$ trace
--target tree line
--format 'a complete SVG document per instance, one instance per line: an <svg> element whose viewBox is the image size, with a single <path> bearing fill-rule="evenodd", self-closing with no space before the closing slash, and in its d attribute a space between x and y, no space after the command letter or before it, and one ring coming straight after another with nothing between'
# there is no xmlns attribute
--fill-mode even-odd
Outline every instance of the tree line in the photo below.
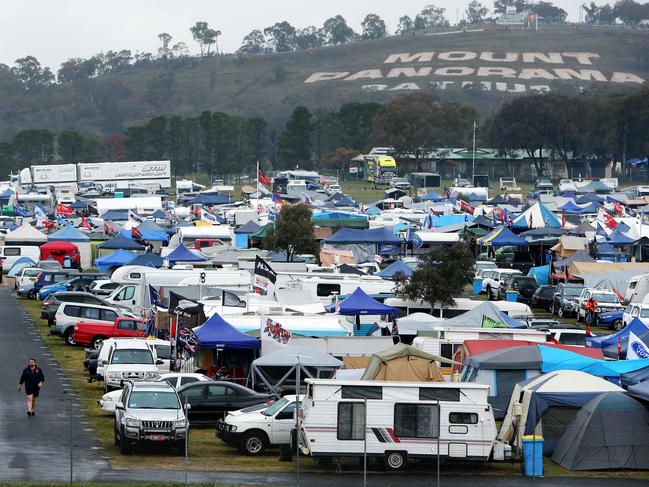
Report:
<svg viewBox="0 0 649 487"><path fill-rule="evenodd" d="M625 25L632 26L636 26L643 20L649 19L649 3L642 4L633 0L619 0L612 5L607 3L599 6L591 0L590 4L581 6L584 10L586 23L593 25L613 25L618 19Z"/></svg>

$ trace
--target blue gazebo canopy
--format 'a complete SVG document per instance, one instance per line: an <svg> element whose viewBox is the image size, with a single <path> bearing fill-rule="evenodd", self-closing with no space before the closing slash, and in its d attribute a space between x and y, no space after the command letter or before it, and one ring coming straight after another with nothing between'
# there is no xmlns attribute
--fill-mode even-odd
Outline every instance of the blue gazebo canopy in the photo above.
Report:
<svg viewBox="0 0 649 487"><path fill-rule="evenodd" d="M395 315L399 310L381 303L365 293L361 288L357 288L350 296L338 303L337 307L335 303L327 306L328 312L333 312L338 311L339 314L347 316L374 315Z"/></svg>
<svg viewBox="0 0 649 487"><path fill-rule="evenodd" d="M385 279L393 279L397 273L401 273L406 277L411 277L414 271L404 263L400 260L397 260L380 272L375 275Z"/></svg>
<svg viewBox="0 0 649 487"><path fill-rule="evenodd" d="M231 202L229 196L214 194L200 194L191 201L191 204L215 205L222 205L227 204Z"/></svg>
<svg viewBox="0 0 649 487"><path fill-rule="evenodd" d="M325 240L325 243L330 244L370 243L379 244L399 244L403 243L403 240L395 236L392 231L384 227L378 227L380 228L366 229L364 230L348 228L342 228L329 238Z"/></svg>
<svg viewBox="0 0 649 487"><path fill-rule="evenodd" d="M528 242L523 238L515 234L508 228L504 226L499 226L487 235L479 239L478 242L481 245L496 247L505 246L527 246Z"/></svg>
<svg viewBox="0 0 649 487"><path fill-rule="evenodd" d="M436 202L443 201L445 198L434 191L432 191L421 198L421 201L431 201Z"/></svg>
<svg viewBox="0 0 649 487"><path fill-rule="evenodd" d="M119 249L132 250L139 251L144 250L145 247L134 240L123 235L119 234L114 236L110 239L97 246L98 249Z"/></svg>
<svg viewBox="0 0 649 487"><path fill-rule="evenodd" d="M613 246L622 246L631 245L636 242L636 239L628 236L621 232L620 230L616 229L607 239L607 243Z"/></svg>
<svg viewBox="0 0 649 487"><path fill-rule="evenodd" d="M559 211L560 210L567 213L580 213L582 209L581 207L575 204L573 200L569 200L561 206L559 207Z"/></svg>
<svg viewBox="0 0 649 487"><path fill-rule="evenodd" d="M108 210L99 216L106 221L110 220L117 221L128 221L128 210Z"/></svg>
<svg viewBox="0 0 649 487"><path fill-rule="evenodd" d="M146 220L134 228L140 233L142 240L149 241L164 241L168 240L168 236L166 230L150 220Z"/></svg>
<svg viewBox="0 0 649 487"><path fill-rule="evenodd" d="M89 204L86 201L78 199L69 206L73 209L78 209L82 210L88 208Z"/></svg>
<svg viewBox="0 0 649 487"><path fill-rule="evenodd" d="M102 272L105 272L114 267L120 267L128 264L136 258L135 254L127 250L121 249L116 250L116 251L101 257L95 259L95 267Z"/></svg>
<svg viewBox="0 0 649 487"><path fill-rule="evenodd" d="M48 236L48 241L56 241L79 242L89 242L91 238L70 225L64 225L61 229L54 233Z"/></svg>
<svg viewBox="0 0 649 487"><path fill-rule="evenodd" d="M159 268L163 266L163 259L160 255L150 252L137 256L134 260L129 263L129 265L142 266L152 267Z"/></svg>
<svg viewBox="0 0 649 487"><path fill-rule="evenodd" d="M196 335L200 342L201 349L221 349L225 350L232 349L260 349L260 341L238 330L224 320L219 314L215 313L202 325L194 329Z"/></svg>
<svg viewBox="0 0 649 487"><path fill-rule="evenodd" d="M184 244L180 243L166 258L173 264L177 262L203 262L207 259L190 251Z"/></svg>

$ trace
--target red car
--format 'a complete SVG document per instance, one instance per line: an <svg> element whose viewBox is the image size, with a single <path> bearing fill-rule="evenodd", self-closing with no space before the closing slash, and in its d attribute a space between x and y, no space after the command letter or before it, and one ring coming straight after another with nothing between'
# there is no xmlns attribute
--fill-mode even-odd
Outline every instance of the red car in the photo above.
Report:
<svg viewBox="0 0 649 487"><path fill-rule="evenodd" d="M88 322L80 321L74 327L73 337L77 345L85 346L89 346L99 349L104 340L108 338L125 338L142 337L146 336L146 321L138 318L121 317L116 319L114 323Z"/></svg>

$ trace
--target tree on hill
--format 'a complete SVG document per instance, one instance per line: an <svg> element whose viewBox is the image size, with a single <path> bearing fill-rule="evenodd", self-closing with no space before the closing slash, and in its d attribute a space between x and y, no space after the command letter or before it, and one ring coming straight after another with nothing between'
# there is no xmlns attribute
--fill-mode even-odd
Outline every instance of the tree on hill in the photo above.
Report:
<svg viewBox="0 0 649 487"><path fill-rule="evenodd" d="M335 150L324 155L322 163L323 163L323 168L334 171L339 171L344 174L349 166L352 159L359 155L359 151L355 149L347 147L340 147L335 149Z"/></svg>
<svg viewBox="0 0 649 487"><path fill-rule="evenodd" d="M640 4L633 0L618 0L614 5L613 10L615 17L619 17L625 25L630 25L634 26L639 24L643 20L649 18L649 4Z"/></svg>
<svg viewBox="0 0 649 487"><path fill-rule="evenodd" d="M466 19L469 24L477 24L483 22L487 16L489 12L488 8L476 0L472 0L469 4L466 10Z"/></svg>
<svg viewBox="0 0 649 487"><path fill-rule="evenodd" d="M414 22L410 16L406 15L401 17L400 17L398 25L395 33L402 36L411 33L415 30Z"/></svg>
<svg viewBox="0 0 649 487"><path fill-rule="evenodd" d="M297 106L293 111L291 116L287 122L284 131L281 135L279 142L279 152L280 158L287 167L293 167L299 165L304 168L311 168L311 153L312 145L311 138L313 131L312 115L306 107L302 106Z"/></svg>
<svg viewBox="0 0 649 487"><path fill-rule="evenodd" d="M266 37L267 44L272 51L279 53L293 51L295 47L295 42L296 28L286 21L282 21L264 29L264 33Z"/></svg>
<svg viewBox="0 0 649 487"><path fill-rule="evenodd" d="M264 34L261 30L256 29L251 32L244 37L242 45L239 50L239 52L250 54L260 54L268 52L268 48Z"/></svg>
<svg viewBox="0 0 649 487"><path fill-rule="evenodd" d="M45 129L27 129L16 134L13 138L11 143L14 155L21 164L47 164L52 161L54 154L54 143L55 137L53 133Z"/></svg>
<svg viewBox="0 0 649 487"><path fill-rule="evenodd" d="M322 47L324 44L323 33L314 26L310 26L303 29L298 29L295 35L295 45L297 50L304 50Z"/></svg>
<svg viewBox="0 0 649 487"><path fill-rule="evenodd" d="M162 45L158 50L158 54L160 58L166 59L169 57L171 52L170 45L172 38L170 34L162 32L158 36L159 40L161 41Z"/></svg>
<svg viewBox="0 0 649 487"><path fill-rule="evenodd" d="M567 16L567 12L561 8L556 6L551 2L541 0L533 6L530 10L531 12L535 13L539 16L539 20L546 22L559 23L564 23Z"/></svg>
<svg viewBox="0 0 649 487"><path fill-rule="evenodd" d="M386 25L385 21L375 14L368 14L363 20L361 24L362 28L362 32L361 37L366 40L370 39L374 39L381 38L386 36Z"/></svg>
<svg viewBox="0 0 649 487"><path fill-rule="evenodd" d="M323 32L326 44L329 45L339 45L348 43L354 40L356 34L354 32L342 15L337 15L326 20L323 25Z"/></svg>
<svg viewBox="0 0 649 487"><path fill-rule="evenodd" d="M47 86L53 83L55 79L54 76L48 67L43 68L37 58L30 56L25 56L27 57L16 59L14 68L11 68L12 73L19 79L27 90L32 90Z"/></svg>
<svg viewBox="0 0 649 487"><path fill-rule="evenodd" d="M195 23L190 29L194 40L199 44L201 56L209 56L210 54L211 46L217 43L217 38L221 35L221 31L215 30L209 27L208 23L204 21L200 21Z"/></svg>
<svg viewBox="0 0 649 487"><path fill-rule="evenodd" d="M515 7L517 12L522 12L525 10L527 1L523 0L495 0L494 5L494 12L498 14L502 14L506 12L507 7Z"/></svg>
<svg viewBox="0 0 649 487"><path fill-rule="evenodd" d="M268 250L282 251L286 253L287 262L292 261L294 256L298 254L318 254L318 245L314 235L314 225L312 219L312 212L308 205L304 204L297 204L295 205L283 205L278 216L273 229L269 231L267 236L262 242L263 247Z"/></svg>
<svg viewBox="0 0 649 487"><path fill-rule="evenodd" d="M445 16L446 9L430 4L425 7L416 17L414 23L414 28L417 30L429 28L445 27L450 25L448 20Z"/></svg>
<svg viewBox="0 0 649 487"><path fill-rule="evenodd" d="M456 297L462 294L466 285L473 281L475 261L467 244L463 242L459 242L447 247L442 247L424 256L420 264L410 278L398 278L395 285L397 294L404 296L411 300L428 302L433 306L445 307L454 305Z"/></svg>

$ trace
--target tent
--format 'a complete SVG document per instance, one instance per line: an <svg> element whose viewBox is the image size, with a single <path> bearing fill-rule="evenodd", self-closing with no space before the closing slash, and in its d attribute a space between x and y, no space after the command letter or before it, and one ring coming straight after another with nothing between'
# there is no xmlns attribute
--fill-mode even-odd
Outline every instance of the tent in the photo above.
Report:
<svg viewBox="0 0 649 487"><path fill-rule="evenodd" d="M611 334L602 336L594 336L586 337L585 342L587 347L602 349L605 356L612 358L618 358L617 350L619 343L622 353L625 358L629 335L632 331L637 337L649 331L649 328L639 318L635 318L624 328Z"/></svg>
<svg viewBox="0 0 649 487"><path fill-rule="evenodd" d="M445 382L436 362L452 364L451 360L429 354L415 347L400 343L388 349L372 355L369 361L361 380L403 381L424 382Z"/></svg>
<svg viewBox="0 0 649 487"><path fill-rule="evenodd" d="M158 209L154 211L154 213L150 216L155 220L166 220L166 214L160 209Z"/></svg>
<svg viewBox="0 0 649 487"><path fill-rule="evenodd" d="M191 205L200 204L209 206L216 205L222 205L231 203L229 196L225 195L211 194L201 193L192 200L191 201Z"/></svg>
<svg viewBox="0 0 649 487"><path fill-rule="evenodd" d="M77 199L70 205L69 205L72 209L77 210L83 210L87 209L89 205L87 201L79 199Z"/></svg>
<svg viewBox="0 0 649 487"><path fill-rule="evenodd" d="M308 378L332 378L336 370L343 368L343 362L326 353L311 347L302 347L286 346L273 352L256 359L252 363L251 371L252 387L263 385L272 393L285 392L287 385L295 391L295 383L297 376L297 368L300 367L301 385L301 390L304 385L304 380Z"/></svg>
<svg viewBox="0 0 649 487"><path fill-rule="evenodd" d="M649 381L645 381L628 387L628 393L629 395L646 402L649 403Z"/></svg>
<svg viewBox="0 0 649 487"><path fill-rule="evenodd" d="M116 235L97 246L98 249L103 250L115 250L119 249L128 250L139 251L144 250L145 247L134 240L130 238L126 237L122 235Z"/></svg>
<svg viewBox="0 0 649 487"><path fill-rule="evenodd" d="M582 407L555 447L552 460L570 471L595 470L649 469L649 411L636 400L621 392L607 392L596 396Z"/></svg>
<svg viewBox="0 0 649 487"><path fill-rule="evenodd" d="M587 194L583 195L576 199L575 203L579 205L584 204L596 203L598 204L603 202L604 198L597 195L593 193L589 194Z"/></svg>
<svg viewBox="0 0 649 487"><path fill-rule="evenodd" d="M587 233L594 232L597 230L591 224L585 221L584 221L568 232L569 234L579 236L583 236Z"/></svg>
<svg viewBox="0 0 649 487"><path fill-rule="evenodd" d="M616 228L616 230L608 236L607 241L608 244L614 247L619 246L625 246L632 245L638 240L630 236L626 235Z"/></svg>
<svg viewBox="0 0 649 487"><path fill-rule="evenodd" d="M614 189L601 181L591 181L584 186L582 186L577 190L582 191L605 192L610 192Z"/></svg>
<svg viewBox="0 0 649 487"><path fill-rule="evenodd" d="M580 213L582 209L583 208L575 204L573 200L568 200L568 201L559 207L558 209L563 212L568 213Z"/></svg>
<svg viewBox="0 0 649 487"><path fill-rule="evenodd" d="M350 198L346 196L344 196L334 203L334 207L355 207L356 203Z"/></svg>
<svg viewBox="0 0 649 487"><path fill-rule="evenodd" d="M163 266L163 259L160 255L150 252L137 256L134 260L129 263L129 265L140 266L145 266L150 267L159 268Z"/></svg>
<svg viewBox="0 0 649 487"><path fill-rule="evenodd" d="M195 253L188 249L184 244L180 243L171 253L166 256L166 258L172 265L178 262L204 262L206 258Z"/></svg>
<svg viewBox="0 0 649 487"><path fill-rule="evenodd" d="M473 219L471 223L466 226L471 227L478 226L485 227L491 229L495 228L496 225L494 224L493 220L490 219L483 215L479 215Z"/></svg>
<svg viewBox="0 0 649 487"><path fill-rule="evenodd" d="M201 349L217 349L221 350L236 349L240 349L255 350L260 348L260 341L256 338L250 336L236 329L222 318L219 314L215 313L204 323L200 326L193 329L200 342Z"/></svg>
<svg viewBox="0 0 649 487"><path fill-rule="evenodd" d="M395 279L396 275L400 273L401 274L406 277L411 277L413 273L413 270L400 260L397 260L376 275L384 279Z"/></svg>
<svg viewBox="0 0 649 487"><path fill-rule="evenodd" d="M498 434L498 440L511 443L520 448L522 435L535 434L544 438L544 453L552 453L556 444L576 415L579 408L601 393L608 392L623 392L622 388L608 381L581 371L569 370L561 370L541 375L517 384L513 390L507 411Z"/></svg>
<svg viewBox="0 0 649 487"><path fill-rule="evenodd" d="M374 259L375 254L384 255L390 255L399 253L399 246L405 242L395 235L389 228L383 227L362 230L353 228L342 228L325 240L326 244L338 250L345 250L352 251L355 263L375 260Z"/></svg>
<svg viewBox="0 0 649 487"><path fill-rule="evenodd" d="M163 242L168 240L167 231L152 221L147 220L134 227L141 236L141 240L148 241L161 241Z"/></svg>
<svg viewBox="0 0 649 487"><path fill-rule="evenodd" d="M65 257L69 256L71 260L71 263L80 263L79 249L76 245L70 242L62 241L52 241L54 242L49 242L40 246L41 256L42 261L51 258L63 265L64 265Z"/></svg>
<svg viewBox="0 0 649 487"><path fill-rule="evenodd" d="M111 210L108 210L99 216L105 221L117 221L124 222L128 221L129 217L129 210L125 209L115 209Z"/></svg>
<svg viewBox="0 0 649 487"><path fill-rule="evenodd" d="M433 331L433 328L443 320L428 313L418 312L416 313L412 313L397 320L399 335L417 335L419 331Z"/></svg>
<svg viewBox="0 0 649 487"><path fill-rule="evenodd" d="M561 228L561 223L555 214L550 211L547 207L540 202L537 202L520 215L513 220L512 227L518 229L522 229L543 228L547 227L554 228Z"/></svg>
<svg viewBox="0 0 649 487"><path fill-rule="evenodd" d="M487 235L477 240L479 245L495 247L504 246L527 246L528 242L523 238L516 235L508 228L504 226L499 226Z"/></svg>
<svg viewBox="0 0 649 487"><path fill-rule="evenodd" d="M549 263L548 265L533 267L528 271L528 276L531 276L535 278L538 285L540 286L549 284L550 274L551 269Z"/></svg>
<svg viewBox="0 0 649 487"><path fill-rule="evenodd" d="M130 236L130 232L126 231L124 227L123 227L117 223L111 220L109 220L104 222L104 232L108 235L113 235L123 233L121 232L128 233Z"/></svg>
<svg viewBox="0 0 649 487"><path fill-rule="evenodd" d="M497 196L493 198L486 201L486 204L490 206L495 206L507 204L509 203L508 199L506 198L502 195L497 195Z"/></svg>
<svg viewBox="0 0 649 487"><path fill-rule="evenodd" d="M29 224L23 223L23 224L6 235L4 240L6 245L23 245L21 244L30 245L41 244L47 242L47 236Z"/></svg>
<svg viewBox="0 0 649 487"><path fill-rule="evenodd" d="M99 272L108 272L110 269L120 267L128 264L136 258L135 254L127 250L119 249L111 253L95 259L95 267L101 271Z"/></svg>
<svg viewBox="0 0 649 487"><path fill-rule="evenodd" d="M526 324L512 318L500 311L496 305L489 301L485 301L471 310L453 318L443 320L439 325L445 328L526 328Z"/></svg>
<svg viewBox="0 0 649 487"><path fill-rule="evenodd" d="M77 246L80 256L80 266L85 269L92 267L92 247L90 241L90 237L77 229L69 225L66 225L56 232L48 236L48 242L59 241L68 242L72 242Z"/></svg>
<svg viewBox="0 0 649 487"><path fill-rule="evenodd" d="M342 315L349 316L372 315L395 315L398 311L397 309L379 302L367 295L359 286L349 297L337 303L333 303L327 307L329 312L337 312Z"/></svg>
<svg viewBox="0 0 649 487"><path fill-rule="evenodd" d="M578 250L567 258L555 261L554 264L555 268L559 268L564 269L570 266L574 262L595 262L595 259L590 256L591 255L582 250Z"/></svg>
<svg viewBox="0 0 649 487"><path fill-rule="evenodd" d="M431 201L436 202L443 201L445 198L434 191L432 191L421 198L421 201Z"/></svg>
<svg viewBox="0 0 649 487"><path fill-rule="evenodd" d="M15 278L20 271L25 268L32 267L36 266L36 262L31 259L27 257L19 257L12 266L7 274L7 277L13 277Z"/></svg>

